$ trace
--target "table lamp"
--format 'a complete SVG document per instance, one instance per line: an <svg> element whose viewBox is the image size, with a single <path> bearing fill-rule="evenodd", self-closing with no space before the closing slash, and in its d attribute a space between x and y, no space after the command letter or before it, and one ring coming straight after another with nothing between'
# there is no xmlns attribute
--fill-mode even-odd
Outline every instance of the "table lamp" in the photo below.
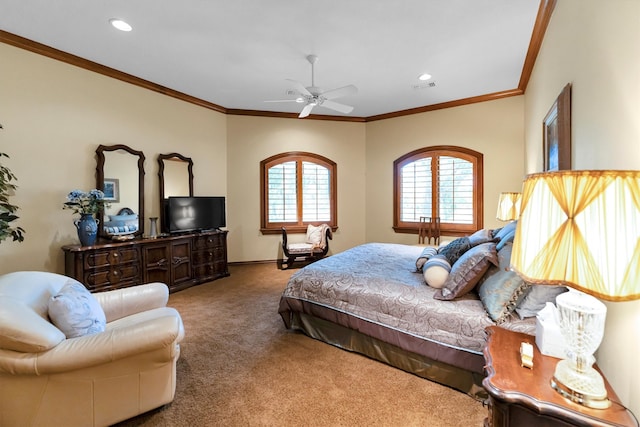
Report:
<svg viewBox="0 0 640 427"><path fill-rule="evenodd" d="M521 193L513 192L503 192L500 194L496 218L501 221L511 221L517 219L519 214L521 203Z"/></svg>
<svg viewBox="0 0 640 427"><path fill-rule="evenodd" d="M599 299L621 301L640 298L640 171L568 171L531 174L526 177L523 186L521 213L515 235L511 260L511 268L528 282L549 285L566 285L574 289L557 297L556 302L560 316L560 326L568 347L567 356L557 364L551 386L563 396L587 407L604 409L610 406L602 376L592 366L595 361L593 354L600 344L604 334L606 307Z"/></svg>

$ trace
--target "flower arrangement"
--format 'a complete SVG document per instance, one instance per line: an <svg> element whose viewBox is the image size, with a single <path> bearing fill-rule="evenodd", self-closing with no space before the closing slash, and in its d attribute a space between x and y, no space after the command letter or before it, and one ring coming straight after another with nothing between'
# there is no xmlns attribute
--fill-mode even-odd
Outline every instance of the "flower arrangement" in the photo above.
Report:
<svg viewBox="0 0 640 427"><path fill-rule="evenodd" d="M110 205L104 200L105 195L101 190L93 189L88 192L77 190L72 190L67 196L68 201L64 203L63 208L73 210L74 213L85 214L93 214L97 213Z"/></svg>

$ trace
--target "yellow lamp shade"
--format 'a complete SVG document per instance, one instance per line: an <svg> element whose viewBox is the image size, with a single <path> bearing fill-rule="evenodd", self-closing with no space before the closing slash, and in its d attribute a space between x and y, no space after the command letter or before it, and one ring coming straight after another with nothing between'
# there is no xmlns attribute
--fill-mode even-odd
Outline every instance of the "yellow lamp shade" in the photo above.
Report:
<svg viewBox="0 0 640 427"><path fill-rule="evenodd" d="M500 195L496 217L498 220L505 221L509 221L517 219L520 211L521 201L521 193L513 192L502 192Z"/></svg>
<svg viewBox="0 0 640 427"><path fill-rule="evenodd" d="M536 283L567 285L602 299L613 301L630 300L640 298L640 171L561 171L528 175L524 181L519 222L516 230L511 260L511 267L526 280Z"/></svg>

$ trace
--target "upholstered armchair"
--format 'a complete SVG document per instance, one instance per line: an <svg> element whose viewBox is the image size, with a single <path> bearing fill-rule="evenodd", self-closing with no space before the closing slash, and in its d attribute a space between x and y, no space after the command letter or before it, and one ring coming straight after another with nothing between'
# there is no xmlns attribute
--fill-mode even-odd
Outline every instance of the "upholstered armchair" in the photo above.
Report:
<svg viewBox="0 0 640 427"><path fill-rule="evenodd" d="M293 243L289 242L286 228L282 227L282 249L286 261L283 259L282 263L284 268L290 268L295 260L302 258L308 261L314 261L322 258L326 256L329 250L329 240L332 239L332 230L326 223L319 226L309 225L307 229L306 238L305 242Z"/></svg>
<svg viewBox="0 0 640 427"><path fill-rule="evenodd" d="M176 362L180 353L179 343L185 336L181 317L175 309L167 307L168 287L160 282L100 293L89 294L81 284L65 276L43 272L16 272L0 276L0 426L104 426L113 424L171 402L174 398L176 382ZM88 320L64 319L65 309L73 299L68 292L69 288L80 294L80 314L92 313Z"/></svg>

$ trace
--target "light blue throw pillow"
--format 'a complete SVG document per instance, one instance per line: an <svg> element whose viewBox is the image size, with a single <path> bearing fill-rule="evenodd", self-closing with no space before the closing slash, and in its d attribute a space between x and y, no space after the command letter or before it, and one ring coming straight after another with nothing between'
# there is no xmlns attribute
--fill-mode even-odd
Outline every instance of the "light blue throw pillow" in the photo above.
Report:
<svg viewBox="0 0 640 427"><path fill-rule="evenodd" d="M80 283L70 278L56 295L52 296L49 302L48 311L49 317L54 325L64 333L67 338L73 338L103 332L106 327L106 316L101 306L94 296Z"/></svg>
<svg viewBox="0 0 640 427"><path fill-rule="evenodd" d="M567 286L557 285L531 285L524 297L518 304L516 308L516 312L521 319L529 317L535 317L540 310L545 307L547 302L551 302L555 304L556 297L560 294L568 291Z"/></svg>
<svg viewBox="0 0 640 427"><path fill-rule="evenodd" d="M508 315L514 311L518 303L523 297L529 285L514 272L509 269L512 247L512 243L506 243L504 247L498 252L498 257L499 265L490 267L478 286L478 294L486 311L492 320L499 324L505 321Z"/></svg>

